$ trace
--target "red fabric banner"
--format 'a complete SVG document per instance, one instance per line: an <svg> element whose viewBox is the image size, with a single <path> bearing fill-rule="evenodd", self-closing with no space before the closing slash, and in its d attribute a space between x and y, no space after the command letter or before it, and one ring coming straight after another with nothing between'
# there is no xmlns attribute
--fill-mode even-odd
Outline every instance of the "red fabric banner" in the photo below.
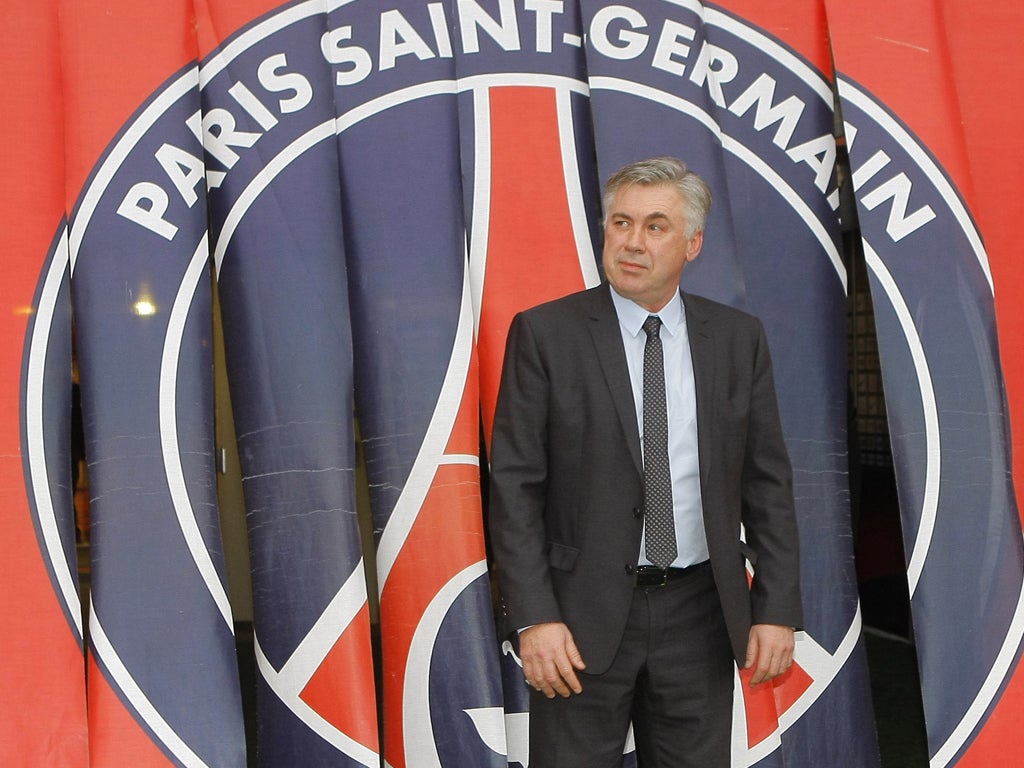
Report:
<svg viewBox="0 0 1024 768"><path fill-rule="evenodd" d="M65 615L44 562L26 496L20 394L27 326L36 309L33 298L45 260L65 212L64 130L59 41L54 3L6 3L0 35L3 51L3 78L8 90L0 130L5 180L0 196L4 223L0 230L0 242L5 258L4 278L0 286L4 309L0 316L0 482L3 498L0 570L4 586L0 593L0 614L4 629L0 636L0 657L4 658L5 680L0 697L0 764L81 767L87 764L86 708L80 628L72 626L82 618ZM67 511L71 508L70 465L62 481ZM61 535L74 539L73 522L67 517ZM71 362L69 355L62 365L70 388ZM70 419L70 401L63 419Z"/></svg>

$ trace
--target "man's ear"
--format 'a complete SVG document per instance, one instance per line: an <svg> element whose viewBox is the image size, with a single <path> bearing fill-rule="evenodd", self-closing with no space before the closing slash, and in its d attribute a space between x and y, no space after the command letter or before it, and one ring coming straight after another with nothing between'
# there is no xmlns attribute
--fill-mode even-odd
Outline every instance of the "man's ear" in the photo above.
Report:
<svg viewBox="0 0 1024 768"><path fill-rule="evenodd" d="M698 230L690 239L687 247L686 260L687 262L691 262L697 257L701 250L703 242L703 230Z"/></svg>

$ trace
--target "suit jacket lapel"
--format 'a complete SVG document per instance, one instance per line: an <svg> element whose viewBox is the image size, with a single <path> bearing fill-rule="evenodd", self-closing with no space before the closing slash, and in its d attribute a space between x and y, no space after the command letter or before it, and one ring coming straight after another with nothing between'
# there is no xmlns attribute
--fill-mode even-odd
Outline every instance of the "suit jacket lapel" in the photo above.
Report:
<svg viewBox="0 0 1024 768"><path fill-rule="evenodd" d="M599 363L610 391L630 452L638 472L642 472L642 461L636 411L618 320L607 284L603 284L592 292L589 327Z"/></svg>
<svg viewBox="0 0 1024 768"><path fill-rule="evenodd" d="M696 398L696 412L698 439L698 450L701 484L702 488L707 488L709 477L713 450L712 443L715 407L715 345L711 330L708 326L707 319L683 291L683 297L694 377Z"/></svg>

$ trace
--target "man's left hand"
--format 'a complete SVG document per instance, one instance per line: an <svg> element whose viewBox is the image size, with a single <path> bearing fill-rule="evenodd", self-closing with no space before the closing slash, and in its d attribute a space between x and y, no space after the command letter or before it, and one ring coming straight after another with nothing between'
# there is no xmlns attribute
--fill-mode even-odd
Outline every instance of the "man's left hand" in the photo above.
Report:
<svg viewBox="0 0 1024 768"><path fill-rule="evenodd" d="M793 628L779 625L759 624L752 626L749 637L744 669L754 669L750 681L751 686L765 682L788 671L792 663L795 642Z"/></svg>

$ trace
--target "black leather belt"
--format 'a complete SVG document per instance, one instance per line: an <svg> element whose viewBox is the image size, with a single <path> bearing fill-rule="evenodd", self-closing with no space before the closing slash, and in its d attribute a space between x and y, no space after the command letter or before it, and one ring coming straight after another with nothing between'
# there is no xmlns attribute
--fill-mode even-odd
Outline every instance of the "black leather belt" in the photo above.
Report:
<svg viewBox="0 0 1024 768"><path fill-rule="evenodd" d="M654 566L645 565L637 566L634 570L634 586L647 588L663 586L673 581L686 577L706 568L710 565L710 561L707 560L697 564L682 568L669 568L665 569Z"/></svg>

